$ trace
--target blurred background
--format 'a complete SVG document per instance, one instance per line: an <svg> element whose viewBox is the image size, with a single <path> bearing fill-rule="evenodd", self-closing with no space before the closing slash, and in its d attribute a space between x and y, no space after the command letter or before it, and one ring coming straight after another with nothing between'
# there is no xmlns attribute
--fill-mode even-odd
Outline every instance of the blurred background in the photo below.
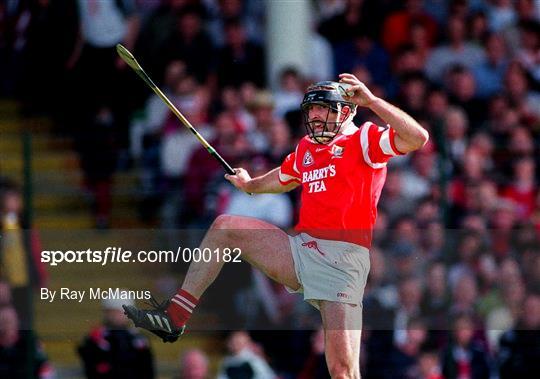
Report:
<svg viewBox="0 0 540 379"><path fill-rule="evenodd" d="M1 0L0 15L0 378L327 378L319 316L309 306L245 265L228 265L194 317L189 334L172 346L129 328L117 301L47 302L40 299L39 287L150 289L161 300L169 296L180 283L187 264L45 265L39 259L40 251L116 247L136 249L174 249L179 246L195 247L212 220L222 212L264 218L286 230L293 227L300 203L298 190L288 194L247 196L228 185L219 166L163 104L117 56L113 47L120 42L133 52L145 70L193 124L233 166L245 167L253 176L277 166L305 134L299 107L306 85L318 80L335 80L341 71L356 74L372 91L413 115L430 133L430 143L418 152L392 160L381 199L364 305L361 367L364 378L474 379L479 378L540 378L540 195L538 190L540 126L540 0L297 0ZM355 122L379 121L370 111L359 109Z"/></svg>

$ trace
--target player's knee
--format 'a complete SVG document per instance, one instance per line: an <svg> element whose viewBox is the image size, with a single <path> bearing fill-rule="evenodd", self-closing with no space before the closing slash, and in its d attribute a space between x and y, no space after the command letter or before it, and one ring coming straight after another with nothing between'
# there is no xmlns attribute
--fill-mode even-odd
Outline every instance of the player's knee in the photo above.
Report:
<svg viewBox="0 0 540 379"><path fill-rule="evenodd" d="M219 215L215 220L211 226L211 229L215 230L219 230L221 232L218 232L221 239L234 239L236 238L235 234L241 227L238 221L238 217L230 215Z"/></svg>
<svg viewBox="0 0 540 379"><path fill-rule="evenodd" d="M211 226L211 229L225 230L230 229L233 227L234 220L234 216L223 214L224 215L220 215L216 218Z"/></svg>
<svg viewBox="0 0 540 379"><path fill-rule="evenodd" d="M359 377L355 372L355 367L353 363L343 359L338 359L334 362L330 363L329 367L329 371L332 379L355 379Z"/></svg>

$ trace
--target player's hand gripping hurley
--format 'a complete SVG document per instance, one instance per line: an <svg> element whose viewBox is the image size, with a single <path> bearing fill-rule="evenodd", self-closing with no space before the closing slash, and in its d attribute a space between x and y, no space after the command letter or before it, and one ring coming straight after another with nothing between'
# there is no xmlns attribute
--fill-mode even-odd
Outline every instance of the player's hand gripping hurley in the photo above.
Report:
<svg viewBox="0 0 540 379"><path fill-rule="evenodd" d="M222 166L229 175L236 175L235 171L206 140L191 124L175 106L157 86L145 72L130 51L120 44L116 44L116 50L119 55L145 82L164 102L181 122L186 127L190 130L205 148Z"/></svg>

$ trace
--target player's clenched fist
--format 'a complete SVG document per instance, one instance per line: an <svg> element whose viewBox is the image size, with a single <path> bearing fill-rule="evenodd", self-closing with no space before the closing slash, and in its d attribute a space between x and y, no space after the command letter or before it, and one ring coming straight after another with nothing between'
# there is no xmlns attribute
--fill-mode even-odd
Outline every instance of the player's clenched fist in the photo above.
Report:
<svg viewBox="0 0 540 379"><path fill-rule="evenodd" d="M377 97L368 89L366 85L362 82L355 76L351 74L347 73L339 74L340 83L344 83L349 85L350 87L346 88L346 90L343 95L346 100L354 102L358 106L368 107Z"/></svg>
<svg viewBox="0 0 540 379"><path fill-rule="evenodd" d="M245 169L241 168L236 168L234 169L236 173L235 175L231 175L227 174L225 175L225 179L226 179L230 182L237 188L243 191L246 191L246 185L251 181L251 177L247 171Z"/></svg>

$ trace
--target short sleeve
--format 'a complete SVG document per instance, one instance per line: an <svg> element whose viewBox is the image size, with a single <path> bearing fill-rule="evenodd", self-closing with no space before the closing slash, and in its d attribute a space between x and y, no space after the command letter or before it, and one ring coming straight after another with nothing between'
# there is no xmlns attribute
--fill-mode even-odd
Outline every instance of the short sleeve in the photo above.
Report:
<svg viewBox="0 0 540 379"><path fill-rule="evenodd" d="M300 177L300 173L296 166L296 151L288 155L284 160L280 167L279 172L279 180L282 185L287 185L292 182L301 183Z"/></svg>
<svg viewBox="0 0 540 379"><path fill-rule="evenodd" d="M367 122L362 125L360 132L360 142L364 161L373 168L383 168L391 157L404 154L397 150L395 143L395 130L388 126L382 127L370 122Z"/></svg>

